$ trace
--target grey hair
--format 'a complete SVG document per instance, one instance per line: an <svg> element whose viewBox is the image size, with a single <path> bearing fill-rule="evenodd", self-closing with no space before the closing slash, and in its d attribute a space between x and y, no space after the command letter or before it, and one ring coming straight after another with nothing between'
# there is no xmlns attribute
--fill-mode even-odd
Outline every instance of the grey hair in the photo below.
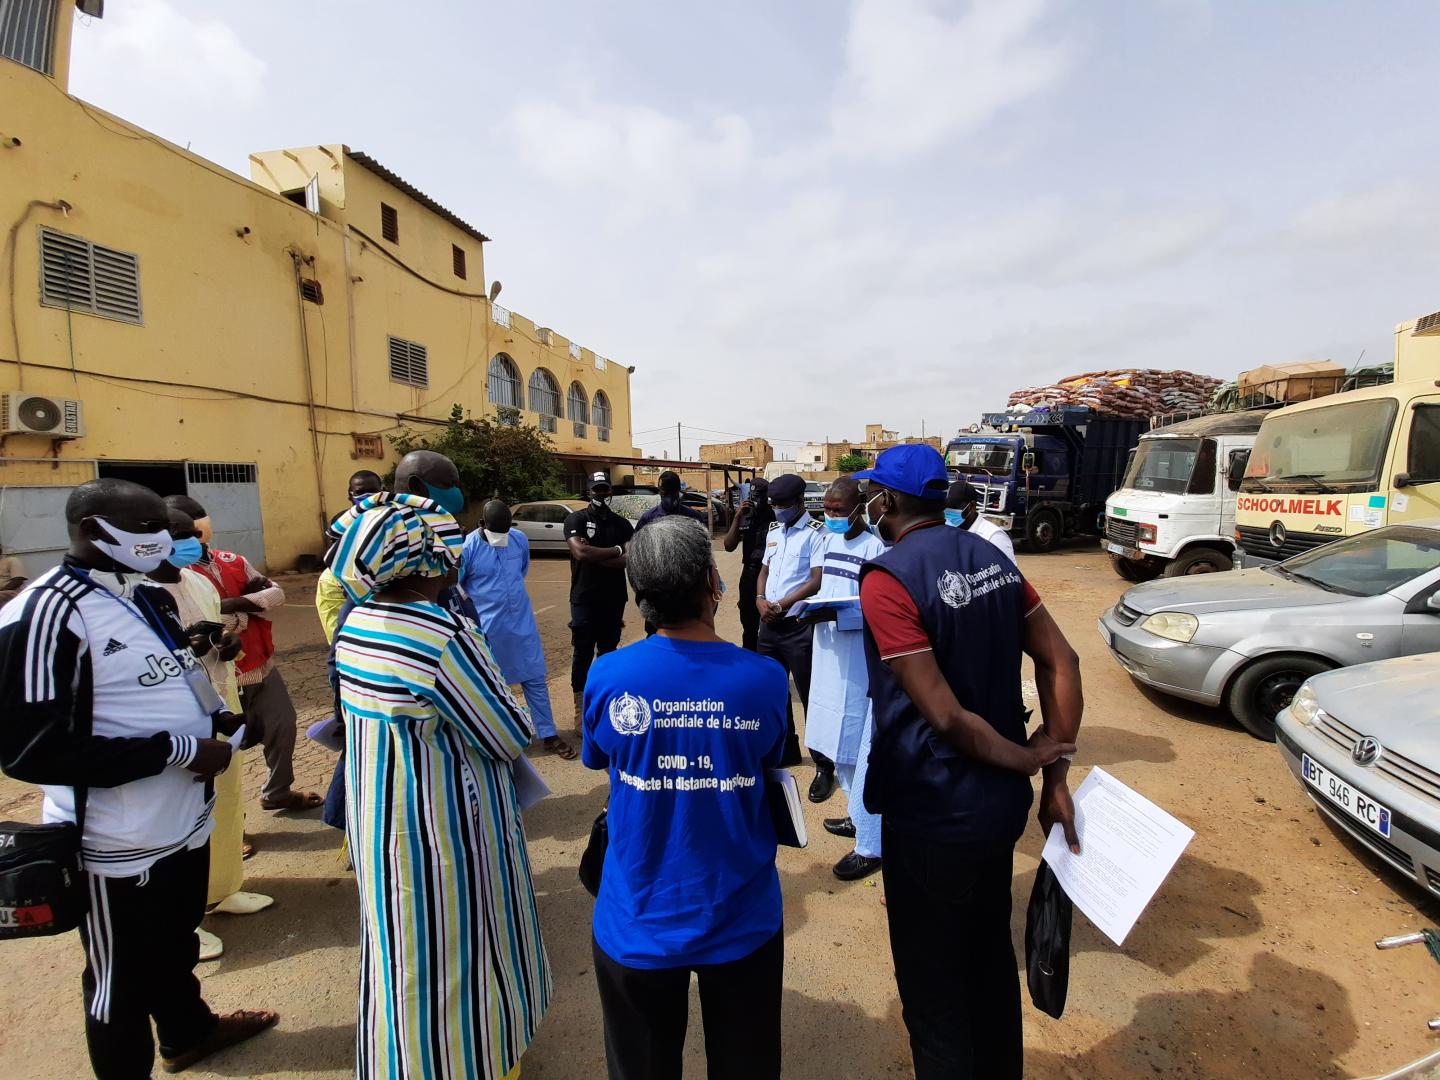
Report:
<svg viewBox="0 0 1440 1080"><path fill-rule="evenodd" d="M715 565L711 539L704 525L694 519L678 515L669 515L661 518L635 533L627 552L626 563L628 577L640 611L645 620L655 626L666 626L697 618L701 613L704 593L708 592L710 570Z"/></svg>

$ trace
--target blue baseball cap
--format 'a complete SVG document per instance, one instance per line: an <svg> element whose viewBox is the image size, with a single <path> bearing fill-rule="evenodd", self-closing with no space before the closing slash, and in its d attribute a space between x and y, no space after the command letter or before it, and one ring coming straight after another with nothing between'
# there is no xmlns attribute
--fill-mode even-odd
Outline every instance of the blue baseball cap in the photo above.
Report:
<svg viewBox="0 0 1440 1080"><path fill-rule="evenodd" d="M943 459L938 451L925 443L897 445L879 453L874 468L852 474L856 480L869 480L880 486L917 497L944 501L950 482Z"/></svg>

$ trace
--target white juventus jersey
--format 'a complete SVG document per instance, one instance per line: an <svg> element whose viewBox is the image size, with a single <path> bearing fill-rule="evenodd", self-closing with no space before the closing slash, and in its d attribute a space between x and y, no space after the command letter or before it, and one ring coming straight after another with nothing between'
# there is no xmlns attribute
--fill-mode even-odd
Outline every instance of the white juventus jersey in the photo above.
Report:
<svg viewBox="0 0 1440 1080"><path fill-rule="evenodd" d="M111 877L135 876L172 852L202 845L211 833L209 786L182 766L194 756L195 740L212 736L212 721L187 682L186 670L198 663L187 646L171 650L131 599L122 598L81 572L61 567L41 575L0 612L0 728L13 728L4 738L6 772L42 783L45 822L75 821L73 784L89 783L83 842L83 858L90 873ZM151 606L173 612L173 600L158 587L140 586L147 597L162 595ZM28 737L35 749L15 750Z"/></svg>

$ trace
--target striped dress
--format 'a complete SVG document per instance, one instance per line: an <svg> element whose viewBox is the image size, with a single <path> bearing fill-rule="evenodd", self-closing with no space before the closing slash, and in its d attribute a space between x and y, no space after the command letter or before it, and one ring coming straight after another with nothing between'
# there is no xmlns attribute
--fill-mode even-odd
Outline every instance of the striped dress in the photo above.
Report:
<svg viewBox="0 0 1440 1080"><path fill-rule="evenodd" d="M346 732L347 830L359 888L362 929L357 1074L360 1078L502 1078L513 1069L533 1036L552 995L552 980L541 937L523 827L511 766L533 736L530 722L503 682L475 625L427 602L393 604L370 601L353 610L337 638L337 662Z"/></svg>

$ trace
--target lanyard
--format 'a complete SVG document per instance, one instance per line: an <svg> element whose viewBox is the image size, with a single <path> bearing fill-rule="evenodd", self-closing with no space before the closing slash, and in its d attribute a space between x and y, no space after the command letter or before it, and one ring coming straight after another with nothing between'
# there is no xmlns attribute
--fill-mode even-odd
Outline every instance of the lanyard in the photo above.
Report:
<svg viewBox="0 0 1440 1080"><path fill-rule="evenodd" d="M68 567L68 572L85 580L104 596L116 602L129 614L144 625L165 646L172 662L178 663L189 687L197 702L209 717L219 712L228 711L209 678L188 646L183 649L174 641L157 612L153 621L140 609L142 602L137 592L134 605L102 586L88 580L88 576ZM189 656L189 664L185 663L185 656Z"/></svg>

